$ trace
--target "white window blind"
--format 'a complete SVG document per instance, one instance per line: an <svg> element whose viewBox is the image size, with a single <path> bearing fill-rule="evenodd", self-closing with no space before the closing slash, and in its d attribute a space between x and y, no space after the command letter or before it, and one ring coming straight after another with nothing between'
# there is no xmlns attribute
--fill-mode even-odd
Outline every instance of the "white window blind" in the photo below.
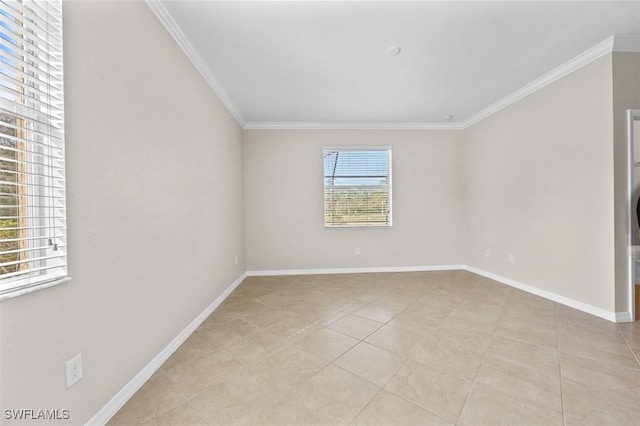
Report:
<svg viewBox="0 0 640 426"><path fill-rule="evenodd" d="M65 180L63 109L62 26L62 0L37 1L21 0L0 0L0 280L0 298L6 298L65 281L66 277Z"/></svg>
<svg viewBox="0 0 640 426"><path fill-rule="evenodd" d="M324 217L325 227L387 226L391 226L391 149L387 147L381 148L360 148L356 149L346 148L328 148L323 148L324 166Z"/></svg>

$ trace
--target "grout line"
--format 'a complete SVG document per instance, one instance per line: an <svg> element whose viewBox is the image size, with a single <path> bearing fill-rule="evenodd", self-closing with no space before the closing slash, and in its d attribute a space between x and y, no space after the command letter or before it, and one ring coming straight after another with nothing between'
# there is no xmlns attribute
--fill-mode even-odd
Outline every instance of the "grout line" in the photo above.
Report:
<svg viewBox="0 0 640 426"><path fill-rule="evenodd" d="M460 423L468 404L475 387L477 379L479 373L483 367L487 357L493 341L496 335L498 325L502 320L505 311L509 301L513 296L513 290L506 302L503 306L498 321L490 339L484 354L480 365L478 369L472 382L471 386L457 420L456 425Z"/></svg>
<svg viewBox="0 0 640 426"><path fill-rule="evenodd" d="M379 386L379 390L369 401L356 415L351 421L353 422L371 403L381 392L385 391L390 393L396 397L422 410L447 422L450 421L420 406L415 403L404 398L403 397L385 389L388 383L395 378L402 369L411 361L413 361L414 352L412 355L406 358L400 368L381 386ZM389 324L392 320L410 307L419 302L415 302L410 304L381 325L381 326L362 339L355 345L349 349L349 351L362 343L368 344L385 351L396 357L403 358L387 349L366 341L370 336L374 334L386 325L394 327ZM339 357L337 357L331 364L372 384L377 387L378 385L350 371L349 371L334 363ZM427 294L436 289L437 287L428 291ZM405 331L410 334L416 334L412 332ZM456 307L462 302L463 298Z"/></svg>
<svg viewBox="0 0 640 426"><path fill-rule="evenodd" d="M381 328L389 324L393 319L407 310L411 306L422 303L414 299L413 302L394 315L387 321L383 322L364 317L348 311L353 305L353 303L342 309L336 309L325 315L323 313L322 318L307 325L301 321L301 324L306 326L284 337L272 333L248 320L243 316L237 316L232 313L229 316L236 317L214 327L224 326L229 322L237 320L245 321L263 332L272 334L286 344L276 351L272 353L268 353L266 357L258 362L262 362L274 355L290 349L302 340L296 337L307 336L306 331L310 329L320 329L325 328L357 340L357 343L345 350L331 361L327 361L314 354L309 352L309 354L323 361L326 364L302 383L293 387L287 392L281 391L283 394L283 398L290 398L296 401L300 402L291 395L295 389L311 380L330 366L334 366L371 384L378 387L377 391L374 395L360 411L355 415L351 421L355 420L383 391L387 391L396 397L431 414L449 422L450 420L444 419L440 416L421 406L400 396L393 392L386 390L385 387L406 367L409 362L418 362L413 359L417 351L413 351L411 355L406 358L400 367L381 387L375 384L357 374L335 364L338 359L362 343L366 343L385 351L399 358L404 358L387 349L366 341L371 336L381 330ZM497 330L499 325L506 317L507 310L509 303L516 295L517 289L511 289L501 308L498 319L492 331L483 331L474 329L467 326L463 327L475 332L490 335L489 341L482 357L482 360L472 380L462 377L465 380L471 382L471 386L464 402L457 420L455 423L459 424L466 409L477 382L477 378L480 372L485 365L492 344L497 337ZM336 330L329 328L330 325L349 315L353 315L357 317L369 320L380 324L377 328L362 338L357 338ZM562 386L562 378L560 362L560 350L558 328L558 303L554 303L554 315L556 335L557 354L558 358L559 366L562 412L564 425L566 426L566 422L564 404L564 392ZM470 295L462 296L460 300L443 319L437 327L433 327L434 330L444 330L443 327L446 320L452 318L452 313L456 311L463 303L466 299L472 299ZM253 368L257 363L251 364L236 357L227 349L219 344L215 350L221 350L232 358L238 361L247 368ZM404 282L369 302L364 302L364 307L374 303L382 298L391 294L403 284ZM477 288L482 288L481 284L482 280L478 278L475 282L471 281L471 286L465 290L470 292ZM286 311L289 309L281 307L274 306L251 297L249 299L254 300L267 307ZM618 325L617 329L632 352L636 360L640 362L637 355L632 350L629 343ZM446 285L442 286L441 280L438 280L438 285L430 289L423 297L440 288L446 288ZM329 323L321 324L328 318L338 314L345 314ZM183 403L187 403L211 387L209 386L198 393L185 400ZM163 370L162 366L157 370L171 382L173 382ZM315 284L312 286L305 286L304 291L308 290L312 288L318 288L319 284ZM297 318L304 314L300 312L292 312L295 316L291 318ZM411 335L417 335L416 333L401 328L399 329ZM271 380L261 376L267 382L279 389ZM457 374L441 371L441 373L459 377ZM313 408L305 406L314 415ZM311 305L324 307L324 305L315 305L314 302L310 302ZM525 343L540 346L534 343L524 341ZM243 336L243 339L249 338L253 335ZM509 394L505 394L513 398L521 399ZM190 362L189 365L193 364L197 359ZM355 303L362 302L353 299Z"/></svg>
<svg viewBox="0 0 640 426"><path fill-rule="evenodd" d="M557 308L558 304L554 302L554 314L556 326L556 339L558 362L558 371L560 383L560 391L561 403L563 422L564 426L567 426L565 407L564 400L564 393L562 373L561 353L559 339L558 321L558 317Z"/></svg>
<svg viewBox="0 0 640 426"><path fill-rule="evenodd" d="M640 367L640 350L637 354L636 352L631 346L625 335L622 332L618 324L616 324L616 327L618 331L622 337L630 351L631 351L632 356L634 357L636 361L639 365Z"/></svg>

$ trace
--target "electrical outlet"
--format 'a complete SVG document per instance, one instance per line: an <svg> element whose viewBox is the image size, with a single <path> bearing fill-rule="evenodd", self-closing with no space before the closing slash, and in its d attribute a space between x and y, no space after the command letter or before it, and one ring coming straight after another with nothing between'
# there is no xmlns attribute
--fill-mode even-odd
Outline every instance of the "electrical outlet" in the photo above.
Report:
<svg viewBox="0 0 640 426"><path fill-rule="evenodd" d="M490 256L490 252L489 250L485 250L484 255L485 258L489 258Z"/></svg>
<svg viewBox="0 0 640 426"><path fill-rule="evenodd" d="M79 354L66 362L66 383L67 389L83 377L82 358L82 354Z"/></svg>
<svg viewBox="0 0 640 426"><path fill-rule="evenodd" d="M355 255L360 255L361 253L360 248L355 248Z"/></svg>
<svg viewBox="0 0 640 426"><path fill-rule="evenodd" d="M235 256L235 265L238 265L239 261L238 256Z"/></svg>
<svg viewBox="0 0 640 426"><path fill-rule="evenodd" d="M515 262L515 258L514 254L509 254L508 259L508 260L510 264L514 264Z"/></svg>

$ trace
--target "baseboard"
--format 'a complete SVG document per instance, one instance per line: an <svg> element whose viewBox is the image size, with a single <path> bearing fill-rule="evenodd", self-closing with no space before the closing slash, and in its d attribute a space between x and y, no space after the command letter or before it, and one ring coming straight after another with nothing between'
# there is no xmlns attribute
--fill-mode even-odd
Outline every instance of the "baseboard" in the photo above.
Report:
<svg viewBox="0 0 640 426"><path fill-rule="evenodd" d="M552 292L528 285L481 269L466 265L465 269L470 272L477 274L501 283L524 291L570 307L613 322L617 322L617 313L602 309Z"/></svg>
<svg viewBox="0 0 640 426"><path fill-rule="evenodd" d="M364 273L378 273L401 272L424 272L433 271L456 270L461 270L465 269L465 265L435 265L433 266L410 266L388 267L369 267L347 268L331 268L309 269L273 270L261 270L247 271L247 276L280 276L303 275L339 274Z"/></svg>
<svg viewBox="0 0 640 426"><path fill-rule="evenodd" d="M105 425L118 411L144 384L156 371L187 339L231 293L248 275L244 273L238 278L182 331L155 357L101 409L85 424L90 425Z"/></svg>
<svg viewBox="0 0 640 426"><path fill-rule="evenodd" d="M117 412L144 384L155 372L199 326L231 293L248 276L279 276L302 275L395 272L420 272L454 270L465 270L501 283L579 310L613 322L632 322L630 312L612 312L563 296L541 289L474 267L466 265L435 265L430 266L373 267L349 268L305 269L281 270L257 270L245 272L237 279L181 332L153 359L103 407L88 421L86 425L105 425Z"/></svg>
<svg viewBox="0 0 640 426"><path fill-rule="evenodd" d="M247 276L280 276L303 275L334 274L397 272L412 272L454 270L465 270L477 274L504 284L564 305L613 322L632 322L631 314L627 312L612 312L545 290L516 281L472 266L461 264L454 264L450 265L416 266L386 267L339 268L299 269L275 270L259 270L247 271Z"/></svg>

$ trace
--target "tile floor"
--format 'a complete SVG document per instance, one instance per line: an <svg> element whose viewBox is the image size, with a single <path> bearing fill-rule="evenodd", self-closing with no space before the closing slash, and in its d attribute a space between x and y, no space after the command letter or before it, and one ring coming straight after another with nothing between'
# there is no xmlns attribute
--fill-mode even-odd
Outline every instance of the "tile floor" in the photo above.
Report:
<svg viewBox="0 0 640 426"><path fill-rule="evenodd" d="M640 425L640 322L617 325L464 271L437 272L306 276L247 278L110 421L110 425L496 425Z"/></svg>

